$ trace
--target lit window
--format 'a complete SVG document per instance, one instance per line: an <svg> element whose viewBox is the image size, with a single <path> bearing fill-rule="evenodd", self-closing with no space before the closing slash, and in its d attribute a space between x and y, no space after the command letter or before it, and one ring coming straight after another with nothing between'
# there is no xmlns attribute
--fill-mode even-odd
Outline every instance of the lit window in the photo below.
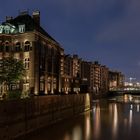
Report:
<svg viewBox="0 0 140 140"><path fill-rule="evenodd" d="M31 43L28 41L26 41L24 47L24 51L30 51Z"/></svg>
<svg viewBox="0 0 140 140"><path fill-rule="evenodd" d="M25 31L25 25L19 25L19 33L24 33Z"/></svg>
<svg viewBox="0 0 140 140"><path fill-rule="evenodd" d="M7 24L6 26L4 26L5 33L8 34L10 33L10 28Z"/></svg>
<svg viewBox="0 0 140 140"><path fill-rule="evenodd" d="M44 81L45 78L46 77L42 76L40 78L40 91L44 91L45 90L45 86Z"/></svg>
<svg viewBox="0 0 140 140"><path fill-rule="evenodd" d="M26 70L27 69L28 71L29 67L29 58L27 58L24 60L24 65Z"/></svg>
<svg viewBox="0 0 140 140"><path fill-rule="evenodd" d="M43 82L41 82L40 85L40 91L44 91L45 90L45 86Z"/></svg>

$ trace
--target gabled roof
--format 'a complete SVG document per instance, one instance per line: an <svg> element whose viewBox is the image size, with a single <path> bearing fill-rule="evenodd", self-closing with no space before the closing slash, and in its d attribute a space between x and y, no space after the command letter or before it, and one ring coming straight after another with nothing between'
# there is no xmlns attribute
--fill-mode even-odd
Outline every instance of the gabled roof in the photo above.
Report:
<svg viewBox="0 0 140 140"><path fill-rule="evenodd" d="M5 23L2 24L4 24L7 22L12 24L16 26L17 28L19 24L20 25L24 24L26 29L24 30L29 31L31 31L36 30L42 34L46 36L50 39L57 43L58 44L59 44L56 40L47 33L41 26L37 24L34 20L29 14L24 14L26 15L20 15L15 18L5 22Z"/></svg>

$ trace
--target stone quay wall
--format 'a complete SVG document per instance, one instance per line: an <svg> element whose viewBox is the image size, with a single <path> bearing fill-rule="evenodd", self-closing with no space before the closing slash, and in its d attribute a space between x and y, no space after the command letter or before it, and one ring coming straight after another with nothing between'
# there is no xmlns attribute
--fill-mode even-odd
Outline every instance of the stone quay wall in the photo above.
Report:
<svg viewBox="0 0 140 140"><path fill-rule="evenodd" d="M63 119L72 117L81 113L87 110L90 110L91 106L91 101L90 94L80 94L74 95L60 95L36 96L34 97L29 99L19 100L0 101L0 140L10 140L29 133L35 131L48 125L50 125L54 123Z"/></svg>

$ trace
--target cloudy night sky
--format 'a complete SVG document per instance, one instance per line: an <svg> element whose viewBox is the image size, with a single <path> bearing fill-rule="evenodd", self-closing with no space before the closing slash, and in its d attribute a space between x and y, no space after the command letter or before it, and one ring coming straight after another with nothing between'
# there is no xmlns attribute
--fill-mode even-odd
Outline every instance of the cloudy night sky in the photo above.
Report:
<svg viewBox="0 0 140 140"><path fill-rule="evenodd" d="M140 0L39 0L3 0L0 5L0 22L4 21L6 16L17 16L19 10L29 10L30 14L31 14L33 10L40 10L41 14L41 24L51 36L61 44L65 50L65 53L77 54L84 59L89 61L93 61L98 60L101 64L105 64L110 68L116 70L121 71L128 77L135 77L137 81L140 81Z"/></svg>

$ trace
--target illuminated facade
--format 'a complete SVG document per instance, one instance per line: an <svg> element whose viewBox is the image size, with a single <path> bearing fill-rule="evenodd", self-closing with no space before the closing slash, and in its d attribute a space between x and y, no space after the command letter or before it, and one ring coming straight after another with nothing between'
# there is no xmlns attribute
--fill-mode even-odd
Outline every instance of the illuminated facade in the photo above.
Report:
<svg viewBox="0 0 140 140"><path fill-rule="evenodd" d="M121 72L115 71L109 71L109 88L110 90L114 90L124 87L124 76Z"/></svg>
<svg viewBox="0 0 140 140"><path fill-rule="evenodd" d="M81 76L80 78L81 64L81 59L79 59L78 55L72 55L74 56L69 55L65 55L64 58L64 73L62 77L63 81L62 79L63 83L62 81L62 92L67 93L74 93L72 92L79 93L80 91L80 82Z"/></svg>
<svg viewBox="0 0 140 140"><path fill-rule="evenodd" d="M78 57L78 55L65 55L64 50L57 41L54 40L40 25L40 11L34 11L31 16L26 12L20 12L18 16L15 18L10 17L6 17L6 21L0 25L0 59L7 57L11 57L11 56L15 58L23 61L26 71L26 75L22 80L17 83L11 83L10 88L14 90L19 89L23 91L23 93L39 95L40 94L55 94L62 93L66 94L71 93L83 93L90 92L98 95L104 93L108 92L108 87L121 86L123 85L123 76L121 73L117 73L117 78L114 74L110 72L106 66L103 66L96 61L95 63L85 61ZM0 87L0 92L3 91L7 92L8 89L6 85L4 88L1 84Z"/></svg>
<svg viewBox="0 0 140 140"><path fill-rule="evenodd" d="M90 92L90 84L91 86L90 80L90 76L91 64L93 63L82 60L81 63L80 76L81 80L80 85L80 89L82 93L89 92Z"/></svg>
<svg viewBox="0 0 140 140"><path fill-rule="evenodd" d="M93 94L99 96L97 95L107 94L109 89L108 80L108 75L109 69L104 65L99 64L98 61L95 61L95 62L91 64L90 73L90 92L93 93Z"/></svg>
<svg viewBox="0 0 140 140"><path fill-rule="evenodd" d="M97 61L93 63L92 62L90 74L91 76L90 77L91 89L91 93L98 94L100 93L101 83L101 66Z"/></svg>
<svg viewBox="0 0 140 140"><path fill-rule="evenodd" d="M6 22L3 22L1 26L0 27L0 59L11 56L17 59L23 60L26 71L26 75L23 80L18 83L20 84L10 85L16 89L22 88L23 92L26 92L36 94L49 94L47 93L53 94L53 93L61 91L61 82L62 78L61 77L63 74L63 68L60 67L63 66L63 60L61 60L64 54L64 51L59 44L59 43L54 40L40 25L40 12L38 11L34 11L31 17L28 13L29 12L21 12L16 18L8 17L6 18ZM5 91L7 90L5 87Z"/></svg>
<svg viewBox="0 0 140 140"><path fill-rule="evenodd" d="M109 68L104 65L102 65L101 68L101 93L104 94L108 93L109 89Z"/></svg>
<svg viewBox="0 0 140 140"><path fill-rule="evenodd" d="M72 78L73 76L72 85L72 91L78 93L80 92L80 83L81 77L80 77L81 63L81 59L77 56L79 55L73 55L72 58Z"/></svg>
<svg viewBox="0 0 140 140"><path fill-rule="evenodd" d="M64 71L63 75L62 76L62 92L67 94L71 92L72 92L72 79L73 81L72 74L72 57L69 55L64 55L63 59L64 63L63 67Z"/></svg>

